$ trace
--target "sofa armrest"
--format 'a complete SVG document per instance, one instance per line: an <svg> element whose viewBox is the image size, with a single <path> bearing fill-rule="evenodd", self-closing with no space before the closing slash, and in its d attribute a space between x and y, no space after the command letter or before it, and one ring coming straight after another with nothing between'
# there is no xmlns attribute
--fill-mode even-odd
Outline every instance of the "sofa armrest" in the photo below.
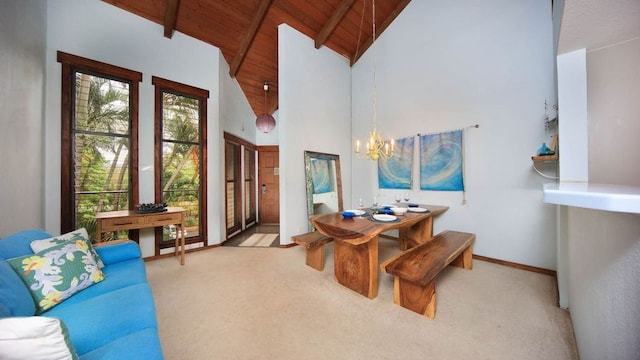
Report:
<svg viewBox="0 0 640 360"><path fill-rule="evenodd" d="M137 243L130 240L114 240L116 241L111 241L94 244L95 249L105 265L117 263L141 257L141 252Z"/></svg>

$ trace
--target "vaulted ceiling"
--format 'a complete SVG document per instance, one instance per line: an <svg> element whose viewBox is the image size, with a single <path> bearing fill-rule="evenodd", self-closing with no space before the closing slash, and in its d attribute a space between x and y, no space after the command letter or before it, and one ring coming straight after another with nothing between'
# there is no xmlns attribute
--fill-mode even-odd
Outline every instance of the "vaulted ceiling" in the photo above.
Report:
<svg viewBox="0 0 640 360"><path fill-rule="evenodd" d="M255 113L273 113L278 107L278 25L285 23L313 39L317 48L325 46L344 56L353 64L372 45L372 0L102 0L108 3L162 25L165 33L157 35L170 38L176 30L219 48L230 67L230 75L236 78ZM378 0L375 4L376 38L380 35L403 10L411 0ZM270 83L266 107L263 85L266 80Z"/></svg>

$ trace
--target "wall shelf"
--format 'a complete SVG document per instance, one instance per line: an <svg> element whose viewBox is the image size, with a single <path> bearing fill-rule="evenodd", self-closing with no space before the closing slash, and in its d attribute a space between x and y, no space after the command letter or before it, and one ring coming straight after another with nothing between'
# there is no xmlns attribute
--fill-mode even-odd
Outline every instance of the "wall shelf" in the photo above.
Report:
<svg viewBox="0 0 640 360"><path fill-rule="evenodd" d="M555 155L550 155L532 156L531 158L534 162L539 161L556 161L559 159L559 155L557 154L553 154Z"/></svg>

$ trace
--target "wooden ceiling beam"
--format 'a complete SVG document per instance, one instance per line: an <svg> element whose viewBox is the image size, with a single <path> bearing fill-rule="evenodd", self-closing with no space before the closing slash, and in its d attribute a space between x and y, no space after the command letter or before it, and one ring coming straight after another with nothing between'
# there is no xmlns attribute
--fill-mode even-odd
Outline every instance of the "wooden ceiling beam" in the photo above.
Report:
<svg viewBox="0 0 640 360"><path fill-rule="evenodd" d="M273 0L261 0L255 13L250 23L242 37L239 45L238 50L235 54L230 67L230 76L235 77L246 55L248 49L252 42L266 15L267 11L271 5Z"/></svg>
<svg viewBox="0 0 640 360"><path fill-rule="evenodd" d="M180 4L180 0L167 0L167 5L164 18L164 36L168 38L172 38L175 28L177 21L178 13L178 9Z"/></svg>
<svg viewBox="0 0 640 360"><path fill-rule="evenodd" d="M343 0L338 6L316 37L315 40L315 48L319 49L333 32L338 25L342 20L349 10L355 1L356 0Z"/></svg>
<svg viewBox="0 0 640 360"><path fill-rule="evenodd" d="M386 29L395 19L402 11L412 0L402 0L389 14L382 23L378 26L376 26L376 34L379 35L383 33ZM367 41L364 43L363 50L358 54L351 60L351 65L355 64L359 59L367 50L373 43L373 37L369 37Z"/></svg>

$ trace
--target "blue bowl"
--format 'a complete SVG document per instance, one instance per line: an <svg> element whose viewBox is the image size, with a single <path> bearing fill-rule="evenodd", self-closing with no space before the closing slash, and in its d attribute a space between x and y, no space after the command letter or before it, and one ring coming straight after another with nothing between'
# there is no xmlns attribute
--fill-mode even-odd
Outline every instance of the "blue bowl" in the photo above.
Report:
<svg viewBox="0 0 640 360"><path fill-rule="evenodd" d="M418 204L412 203L408 203L408 207L418 207Z"/></svg>
<svg viewBox="0 0 640 360"><path fill-rule="evenodd" d="M355 213L353 212L346 211L342 213L343 218L348 219L352 219L355 215Z"/></svg>

